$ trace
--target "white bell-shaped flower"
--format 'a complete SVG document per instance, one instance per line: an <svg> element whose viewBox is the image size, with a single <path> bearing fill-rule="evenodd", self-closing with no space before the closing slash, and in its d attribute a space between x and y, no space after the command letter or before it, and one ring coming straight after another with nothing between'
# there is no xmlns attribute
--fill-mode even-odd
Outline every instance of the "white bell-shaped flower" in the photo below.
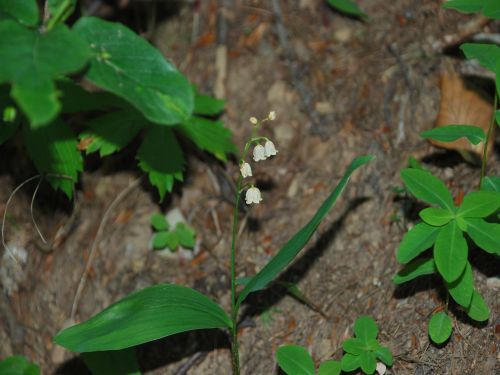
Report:
<svg viewBox="0 0 500 375"><path fill-rule="evenodd" d="M273 142L269 140L268 139L265 143L264 148L264 153L266 158L272 156L276 155L278 151L277 151Z"/></svg>
<svg viewBox="0 0 500 375"><path fill-rule="evenodd" d="M271 111L268 116L268 119L272 121L274 121L276 118L276 113L275 111Z"/></svg>
<svg viewBox="0 0 500 375"><path fill-rule="evenodd" d="M248 205L252 204L253 203L257 204L261 201L262 201L261 193L259 189L255 187L251 187L246 191L245 200Z"/></svg>
<svg viewBox="0 0 500 375"><path fill-rule="evenodd" d="M252 123L253 125L257 125L258 123L258 121L256 117L252 117L249 119L250 123Z"/></svg>
<svg viewBox="0 0 500 375"><path fill-rule="evenodd" d="M240 171L243 178L250 177L252 176L252 172L251 167L248 163L244 162L243 162L240 167Z"/></svg>
<svg viewBox="0 0 500 375"><path fill-rule="evenodd" d="M257 145L256 145L253 151L253 157L254 161L258 162L258 161L267 159L266 151L265 147L259 144Z"/></svg>
<svg viewBox="0 0 500 375"><path fill-rule="evenodd" d="M379 375L384 375L386 373L387 369L385 364L381 362L378 362L376 366L376 371L378 374Z"/></svg>

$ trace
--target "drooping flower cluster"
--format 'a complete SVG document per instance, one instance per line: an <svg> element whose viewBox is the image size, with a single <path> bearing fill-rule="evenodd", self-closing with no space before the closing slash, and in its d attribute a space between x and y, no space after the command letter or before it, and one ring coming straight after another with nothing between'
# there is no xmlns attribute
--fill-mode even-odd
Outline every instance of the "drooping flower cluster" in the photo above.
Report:
<svg viewBox="0 0 500 375"><path fill-rule="evenodd" d="M251 145L255 144L253 151L253 160L257 162L265 160L270 157L276 155L278 152L273 142L266 137L254 137L248 141L245 150ZM253 185L250 185L245 195L245 203L250 204L254 203L257 204L263 200L259 189ZM253 176L251 166L243 158L240 162L240 173L243 178L251 177ZM271 111L268 116L268 117L260 121L255 117L251 117L249 121L254 125L255 131L264 121L272 121L276 119L276 111ZM260 143L265 140L264 144Z"/></svg>

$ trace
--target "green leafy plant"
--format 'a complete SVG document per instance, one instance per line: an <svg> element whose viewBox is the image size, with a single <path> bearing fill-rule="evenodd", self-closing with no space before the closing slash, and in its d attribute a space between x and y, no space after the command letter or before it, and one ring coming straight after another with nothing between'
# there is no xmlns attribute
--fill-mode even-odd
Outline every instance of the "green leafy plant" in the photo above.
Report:
<svg viewBox="0 0 500 375"><path fill-rule="evenodd" d="M20 128L28 154L41 175L56 189L61 189L68 197L72 196L79 173L83 171L82 150L87 154L98 153L102 157L118 152L138 137L142 141L136 155L139 168L148 174L150 183L157 188L161 201L172 189L175 181L182 181L185 161L179 138L187 139L197 147L225 162L228 154L235 152L230 131L213 118L224 109L224 101L200 94L161 52L124 25L92 17L81 17L70 27L64 23L74 10L77 0L48 0L41 18L36 0L15 1L5 0L0 3L0 82L0 145L13 137ZM84 124L84 130L77 136L75 129L81 129Z"/></svg>
<svg viewBox="0 0 500 375"><path fill-rule="evenodd" d="M351 372L360 368L366 374L373 374L377 368L377 359L388 366L392 366L393 362L393 357L391 352L388 348L381 345L377 340L378 328L374 320L368 316L360 316L356 321L354 327L355 338L351 338L344 341L342 346L345 353L341 361L327 360L320 365L317 372L315 372L314 363L309 353L303 347L295 345L286 345L279 348L276 353L276 358L281 369L288 375L339 375L342 371L347 372Z"/></svg>
<svg viewBox="0 0 500 375"><path fill-rule="evenodd" d="M178 222L173 229L163 214L155 214L151 216L151 224L156 233L153 235L152 244L153 249L158 250L167 248L172 251L176 251L179 245L185 248L193 249L195 244L195 230L184 222Z"/></svg>
<svg viewBox="0 0 500 375"><path fill-rule="evenodd" d="M328 4L335 9L339 11L348 15L365 19L368 17L367 14L362 11L355 3L350 0L327 0Z"/></svg>
<svg viewBox="0 0 500 375"><path fill-rule="evenodd" d="M40 370L38 366L34 364L29 362L25 357L21 356L12 356L0 361L0 374L9 375L40 375Z"/></svg>
<svg viewBox="0 0 500 375"><path fill-rule="evenodd" d="M250 183L243 185L243 180L252 176L251 166L246 160L251 147L253 147L253 160L258 162L278 153L274 145L268 138L258 135L259 130L264 122L274 120L276 115L272 111L268 117L260 121L252 117L253 130L252 135L245 145L240 162L240 173L237 183L233 216L230 271L231 277L231 310L229 314L212 300L193 289L173 284L165 284L155 285L133 293L112 305L85 322L63 330L53 339L56 343L70 350L78 352L91 352L123 349L178 333L198 329L219 328L228 330L231 340L232 367L234 374L240 374L239 353L237 335L237 322L241 305L249 294L265 288L272 281L288 266L307 243L346 186L351 175L354 171L371 160L371 156L358 157L350 164L340 182L323 203L310 221L287 242L269 262L255 275L245 279L243 288L238 293L236 279L236 239L238 224L238 211L241 195L245 190L245 203L250 204L259 203L262 199L260 190ZM157 222L158 228L165 228L165 222Z"/></svg>

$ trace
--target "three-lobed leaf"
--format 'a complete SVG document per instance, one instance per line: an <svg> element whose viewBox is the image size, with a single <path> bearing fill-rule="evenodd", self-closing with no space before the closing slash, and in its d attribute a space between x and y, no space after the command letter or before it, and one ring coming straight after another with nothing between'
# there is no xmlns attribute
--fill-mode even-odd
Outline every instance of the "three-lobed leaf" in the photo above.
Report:
<svg viewBox="0 0 500 375"><path fill-rule="evenodd" d="M88 352L123 349L182 332L200 329L217 328L230 328L232 324L230 319L221 307L204 295L193 289L173 284L159 284L133 293L112 305L88 320L84 322L63 330L54 338L54 342L74 352Z"/></svg>
<svg viewBox="0 0 500 375"><path fill-rule="evenodd" d="M430 320L428 326L428 332L431 340L437 344L441 344L448 340L451 335L452 331L452 324L451 319L446 313L441 311L433 315Z"/></svg>
<svg viewBox="0 0 500 375"><path fill-rule="evenodd" d="M417 224L406 233L399 246L397 253L397 260L401 263L408 263L427 249L431 248L435 241L439 232L439 228L423 223Z"/></svg>
<svg viewBox="0 0 500 375"><path fill-rule="evenodd" d="M436 240L433 253L436 266L439 272L446 282L451 283L458 279L464 270L467 263L468 249L467 243L462 232L455 221L455 219L441 228Z"/></svg>
<svg viewBox="0 0 500 375"><path fill-rule="evenodd" d="M314 363L310 355L304 347L296 345L285 345L287 346L282 346L277 350L276 355L277 361L281 369L288 375L315 375Z"/></svg>
<svg viewBox="0 0 500 375"><path fill-rule="evenodd" d="M401 176L408 190L417 198L429 203L438 205L443 208L448 209L451 213L454 210L453 199L451 194L442 181L434 176L429 172L422 170L411 168L406 168L401 171Z"/></svg>
<svg viewBox="0 0 500 375"><path fill-rule="evenodd" d="M437 272L433 258L425 259L417 259L409 263L401 270L397 274L393 279L393 282L398 285L412 280L416 278L421 276L433 274Z"/></svg>
<svg viewBox="0 0 500 375"><path fill-rule="evenodd" d="M483 130L479 127L471 125L449 125L443 126L434 128L434 129L425 131L420 134L422 138L427 139L431 139L443 142L452 142L463 137L465 138L474 145L478 144L486 141L486 136Z"/></svg>

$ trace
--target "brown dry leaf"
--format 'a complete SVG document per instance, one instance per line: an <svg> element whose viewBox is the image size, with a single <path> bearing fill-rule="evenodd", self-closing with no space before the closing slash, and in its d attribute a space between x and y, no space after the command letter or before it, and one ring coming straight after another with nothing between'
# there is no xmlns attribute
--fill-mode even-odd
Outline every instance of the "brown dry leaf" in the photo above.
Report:
<svg viewBox="0 0 500 375"><path fill-rule="evenodd" d="M485 99L480 93L469 86L464 79L457 75L451 74L444 74L441 79L441 99L440 108L435 127L451 125L474 125L480 127L487 133L493 112L492 103ZM461 152L464 157L468 159L467 154L471 155L476 154L481 158L485 146L481 143L477 145L473 145L467 140L462 138L452 142L429 141L436 146ZM488 147L488 154L491 154L494 137L491 137Z"/></svg>
<svg viewBox="0 0 500 375"><path fill-rule="evenodd" d="M268 27L267 23L263 22L258 25L245 39L244 44L247 47L252 48L256 48L259 44L263 37Z"/></svg>

